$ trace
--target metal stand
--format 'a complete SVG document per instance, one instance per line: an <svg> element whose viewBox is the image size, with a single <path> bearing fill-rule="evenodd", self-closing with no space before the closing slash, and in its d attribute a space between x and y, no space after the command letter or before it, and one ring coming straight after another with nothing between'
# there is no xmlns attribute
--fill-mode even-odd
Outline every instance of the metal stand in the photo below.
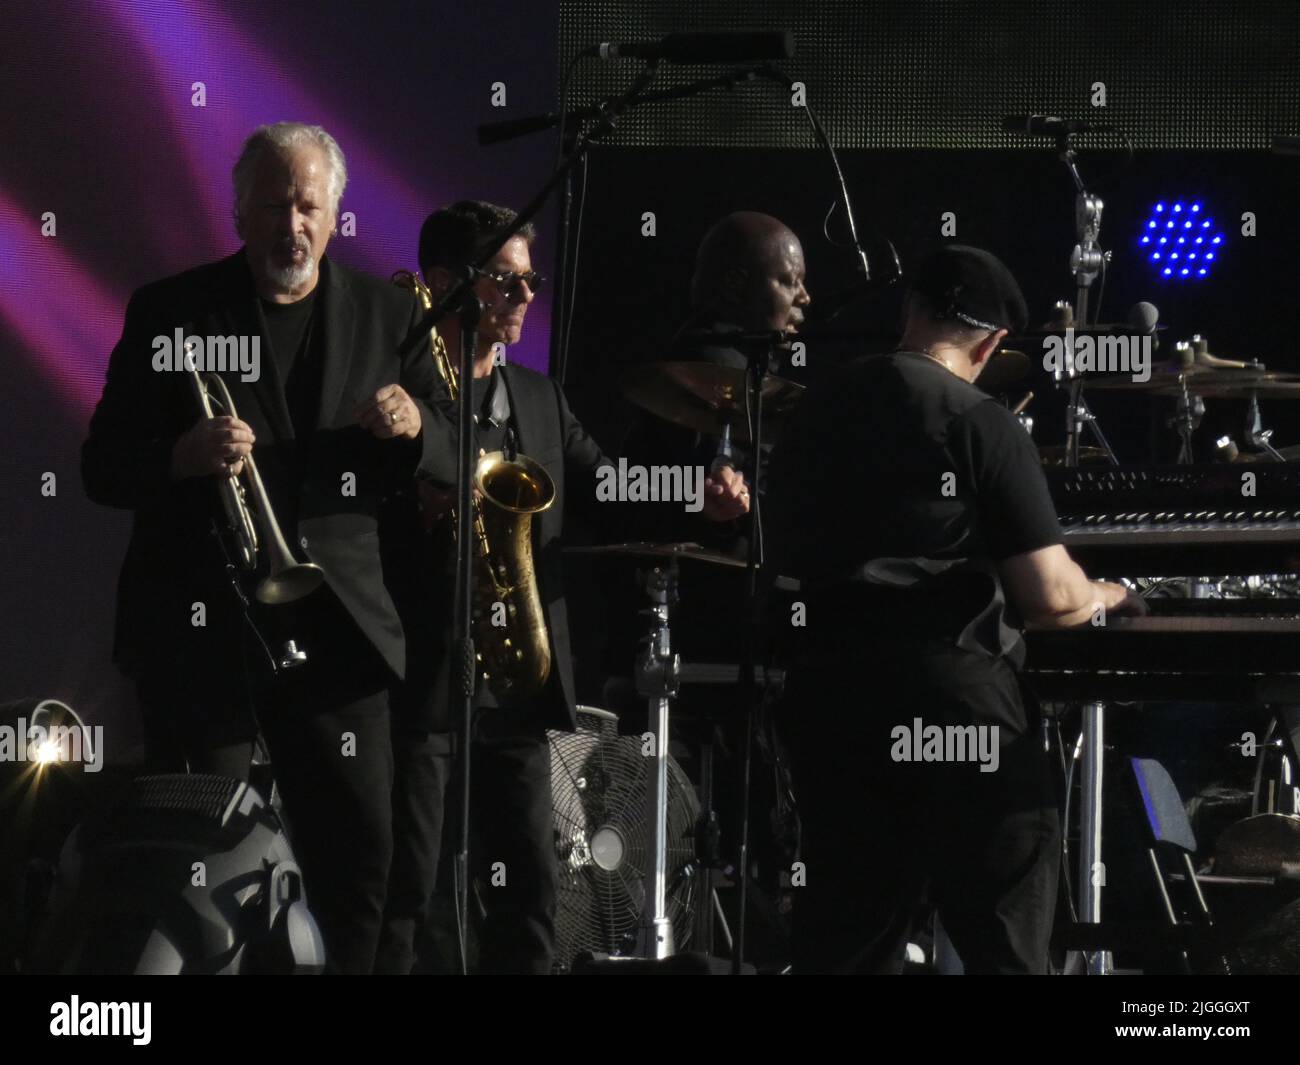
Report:
<svg viewBox="0 0 1300 1065"><path fill-rule="evenodd" d="M1247 415L1246 438L1248 442L1266 453L1275 461L1286 462L1287 458L1271 445L1270 441L1274 431L1263 427L1257 392L1252 391L1248 407ZM1257 362L1255 366L1262 370L1263 366Z"/></svg>
<svg viewBox="0 0 1300 1065"><path fill-rule="evenodd" d="M746 611L744 649L740 677L740 697L745 716L742 754L741 793L741 821L736 880L739 892L737 921L733 944L731 973L737 975L741 974L744 958L749 872L749 844L752 764L759 688L755 683L756 650L763 609L758 592L758 571L761 564L762 531L759 482L763 439L762 383L773 352L774 344L747 349L746 408L750 421L751 448L745 476L750 486L751 500L746 576Z"/></svg>
<svg viewBox="0 0 1300 1065"><path fill-rule="evenodd" d="M680 658L672 651L669 621L670 608L677 595L677 564L674 559L666 569L657 567L646 576L646 590L652 605L644 612L650 617L650 628L635 666L635 678L638 694L647 699L653 730L654 787L647 792L646 823L653 826L653 852L650 867L645 870L645 887L641 926L638 935L637 952L640 957L656 960L667 958L675 952L672 926L667 911L667 849L668 765L670 734L670 702L678 693Z"/></svg>
<svg viewBox="0 0 1300 1065"><path fill-rule="evenodd" d="M1073 467L1079 466L1079 450L1083 431L1086 427L1091 431L1098 445L1105 452L1110 465L1119 465L1118 459L1101 429L1083 394L1083 378L1077 375L1074 369L1072 347L1067 347L1066 357L1067 365L1065 371L1056 375L1058 383L1063 379L1068 381L1066 456L1066 466Z"/></svg>
<svg viewBox="0 0 1300 1065"><path fill-rule="evenodd" d="M1073 146L1073 135L1067 132L1060 135L1057 141L1059 156L1069 172L1076 188L1075 215L1077 242L1070 255L1070 270L1076 281L1076 300L1075 311L1079 324L1086 327L1089 321L1089 289L1105 265L1106 257L1098 243L1104 204L1102 200L1086 190L1077 165L1077 155Z"/></svg>
<svg viewBox="0 0 1300 1065"><path fill-rule="evenodd" d="M1108 260L1098 243L1104 204L1101 199L1087 191L1078 168L1072 134L1066 132L1057 138L1059 157L1068 170L1076 190L1075 205L1076 243L1070 254L1070 271L1076 282L1075 317L1080 326L1087 327L1089 320L1089 295L1091 286ZM1064 375L1068 381L1069 397L1067 408L1066 464L1072 467L1079 464L1080 439L1085 426L1091 429L1100 447L1105 451L1111 464L1118 465L1118 461L1100 429L1083 396L1083 380L1075 372L1072 345L1067 345ZM1057 373L1058 384L1062 375Z"/></svg>
<svg viewBox="0 0 1300 1065"><path fill-rule="evenodd" d="M458 401L457 553L455 599L455 627L453 647L458 650L459 669L453 669L452 706L459 707L460 766L462 775L460 832L455 863L455 898L457 929L462 974L467 972L468 925L472 715L477 676L477 667L472 624L474 545L472 503L472 476L475 463L472 400L473 364L477 342L477 328L482 308L478 298L468 284L461 289L457 310L460 327L460 355ZM467 271L466 278L472 278L472 271Z"/></svg>
<svg viewBox="0 0 1300 1065"><path fill-rule="evenodd" d="M1190 465L1194 463L1193 439L1195 431L1199 426L1205 412L1204 400L1198 395L1192 396L1187 388L1187 376L1180 374L1179 379L1180 392L1177 401L1176 413L1166 422L1177 430L1180 440L1180 447L1177 464Z"/></svg>
<svg viewBox="0 0 1300 1065"><path fill-rule="evenodd" d="M1078 881L1078 893L1080 901L1080 923L1099 924L1101 920L1102 889L1105 883L1104 866L1102 862L1102 815L1105 703L1093 702L1083 706L1082 787ZM1109 975L1113 966L1109 951L1099 951L1086 955L1086 972L1090 975Z"/></svg>

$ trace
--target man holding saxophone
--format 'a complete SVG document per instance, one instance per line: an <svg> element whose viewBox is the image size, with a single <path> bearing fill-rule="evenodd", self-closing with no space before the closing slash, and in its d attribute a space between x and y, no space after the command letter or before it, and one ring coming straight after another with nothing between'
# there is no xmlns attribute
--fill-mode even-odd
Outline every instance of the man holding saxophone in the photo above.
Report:
<svg viewBox="0 0 1300 1065"><path fill-rule="evenodd" d="M542 467L553 486L553 503L533 516L531 544L550 657L550 669L538 691L516 697L479 678L471 773L476 865L489 874L480 961L482 971L548 973L551 964L557 886L551 810L549 728L575 728L574 680L562 578L560 538L566 505L582 507L600 519L596 488L598 468L612 464L574 416L557 381L503 359L504 348L519 341L529 304L542 281L531 264L532 225L527 225L501 248L480 272L474 289L482 305L469 392L475 417L475 453L520 452ZM394 791L396 847L378 969L390 972L410 972L416 934L424 921L436 880L445 798L452 773L453 729L449 679L454 564L449 515L453 482L446 478L443 492L422 488L421 515L407 524L412 539L398 547L404 571L423 569L420 577L398 601L410 635L406 705L396 718L397 783ZM463 201L433 213L421 227L419 264L435 302L515 219L514 211L479 201ZM703 512L715 520L730 520L748 509L744 479L728 468L717 481L704 481ZM452 367L459 366L459 328L454 314L437 325Z"/></svg>
<svg viewBox="0 0 1300 1065"><path fill-rule="evenodd" d="M114 660L136 684L143 709L149 769L222 773L247 779L252 746L259 725L270 749L309 903L325 939L330 970L367 973L373 966L392 850L389 692L405 671L405 635L384 583L378 546L379 500L389 487L421 471L442 479L455 477L453 425L428 403L438 384L426 352L398 356L420 313L411 296L325 258L346 180L346 164L337 143L320 127L282 122L253 132L234 168L235 224L245 245L231 257L146 286L133 295L82 454L82 478L91 500L135 512L119 588ZM325 584L293 604L250 613L226 566L236 551L212 530L226 523L216 489L225 479L245 472L253 455L273 514L257 515L261 554L274 547L276 519L292 552L322 569ZM202 353L234 340L261 357L234 370L209 365L228 389L234 409L199 416L192 375L157 355L174 334ZM273 572L296 561L283 549L269 561Z"/></svg>

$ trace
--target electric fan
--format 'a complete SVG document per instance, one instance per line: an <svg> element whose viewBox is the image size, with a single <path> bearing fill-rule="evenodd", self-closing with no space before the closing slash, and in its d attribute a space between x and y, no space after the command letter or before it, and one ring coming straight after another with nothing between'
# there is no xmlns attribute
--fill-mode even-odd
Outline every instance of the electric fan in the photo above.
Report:
<svg viewBox="0 0 1300 1065"><path fill-rule="evenodd" d="M559 872L555 957L559 971L567 971L575 956L583 952L634 955L645 895L644 876L653 863L653 832L647 818L647 801L653 792L652 759L644 755L641 737L618 735L616 716L600 709L578 706L578 730L574 733L550 731L554 834ZM679 952L689 941L701 892L700 872L695 865L694 834L699 810L694 788L676 761L668 758L667 898L675 945Z"/></svg>

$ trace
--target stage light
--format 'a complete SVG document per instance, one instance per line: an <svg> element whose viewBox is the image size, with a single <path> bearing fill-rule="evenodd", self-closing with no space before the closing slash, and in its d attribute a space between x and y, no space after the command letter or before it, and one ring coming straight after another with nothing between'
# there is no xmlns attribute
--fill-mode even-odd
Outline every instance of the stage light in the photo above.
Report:
<svg viewBox="0 0 1300 1065"><path fill-rule="evenodd" d="M1137 235L1137 242L1154 266L1159 278L1175 280L1201 279L1210 275L1216 256L1214 252L1194 250L1197 245L1219 246L1224 244L1225 234L1215 226L1213 218L1208 215L1202 201L1184 200L1160 200L1153 204Z"/></svg>

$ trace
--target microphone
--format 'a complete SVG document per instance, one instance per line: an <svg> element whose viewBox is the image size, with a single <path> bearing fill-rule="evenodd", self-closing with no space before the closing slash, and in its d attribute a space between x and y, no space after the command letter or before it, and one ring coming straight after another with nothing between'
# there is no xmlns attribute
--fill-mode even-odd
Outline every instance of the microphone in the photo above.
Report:
<svg viewBox="0 0 1300 1065"><path fill-rule="evenodd" d="M1138 335L1154 335L1159 319L1158 309L1148 301L1140 301L1131 308L1127 317L1127 323Z"/></svg>
<svg viewBox="0 0 1300 1065"><path fill-rule="evenodd" d="M723 425L722 435L719 439L714 458L710 467L710 477L716 477L720 470L725 467L737 468L733 456L733 449L731 439L731 425L729 421Z"/></svg>
<svg viewBox="0 0 1300 1065"><path fill-rule="evenodd" d="M595 56L603 60L619 58L635 58L661 60L678 63L750 62L789 59L793 57L795 49L793 32L787 31L752 32L673 33L658 40L646 42L604 42L586 49L580 54Z"/></svg>
<svg viewBox="0 0 1300 1065"><path fill-rule="evenodd" d="M1001 122L1003 131L1034 136L1059 136L1065 134L1112 131L1114 127L1109 124L1094 123L1086 120L1063 119L1057 116L1038 114L1004 116Z"/></svg>

